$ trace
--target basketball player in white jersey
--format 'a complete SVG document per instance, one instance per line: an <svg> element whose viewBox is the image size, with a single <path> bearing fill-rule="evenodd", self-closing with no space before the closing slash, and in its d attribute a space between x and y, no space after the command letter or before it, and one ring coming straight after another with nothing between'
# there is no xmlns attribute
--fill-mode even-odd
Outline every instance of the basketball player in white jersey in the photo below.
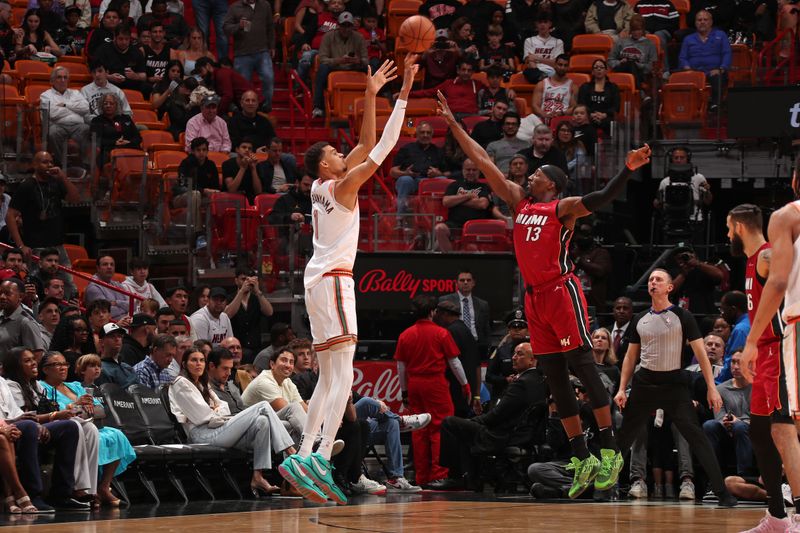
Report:
<svg viewBox="0 0 800 533"><path fill-rule="evenodd" d="M573 110L577 103L577 96L578 90L576 84L566 76L569 66L569 57L565 54L560 54L555 60L555 73L551 78L546 78L536 86L532 98L532 104L533 112L545 122L556 116L571 115Z"/></svg>
<svg viewBox="0 0 800 533"><path fill-rule="evenodd" d="M800 271L800 200L799 198L773 213L769 220L768 235L772 251L768 276L741 358L742 374L751 381L758 354L757 342L780 308L782 301L784 306L782 317L786 324L782 346L782 356L785 370L789 412L794 419L795 427L800 428L800 384L797 343L800 338ZM800 478L800 448L797 444L797 434L794 427L783 424L772 424L771 429L772 437L780 453L787 478L794 483L792 490L796 512L791 518L791 524L787 532L800 533L800 487L795 486ZM800 158L795 163L792 185L796 197L800 198ZM761 529L754 529L750 531L772 531L766 523Z"/></svg>
<svg viewBox="0 0 800 533"><path fill-rule="evenodd" d="M417 70L417 54L406 56L402 89L379 141L376 145L375 98L382 86L395 78L396 66L390 61L385 62L368 81L365 97L364 116L359 144L345 157L327 142L315 143L305 154L306 171L315 179L311 191L314 253L305 270L305 301L309 316L313 340L319 363L319 379L308 406L307 418L299 452L286 458L279 468L281 475L309 500L321 503L330 498L338 504L346 504L346 497L333 481L330 459L331 448L350 395L353 379L353 361L357 337L354 285L352 274L359 236L358 190L375 172L397 143L403 123L408 96ZM312 453L312 447L321 429L321 441L317 451Z"/></svg>

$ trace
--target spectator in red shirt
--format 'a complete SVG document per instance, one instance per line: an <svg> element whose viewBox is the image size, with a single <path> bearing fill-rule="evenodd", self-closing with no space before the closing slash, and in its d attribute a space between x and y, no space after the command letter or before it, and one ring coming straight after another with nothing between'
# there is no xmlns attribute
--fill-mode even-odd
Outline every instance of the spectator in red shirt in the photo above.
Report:
<svg viewBox="0 0 800 533"><path fill-rule="evenodd" d="M450 366L468 402L472 394L463 368L458 358L459 351L450 332L431 321L438 301L430 296L421 295L414 298L412 306L416 322L402 333L398 339L394 358L397 362L403 403L414 413L431 413L431 421L428 426L412 434L412 440L417 484L426 484L447 478L448 470L440 465L440 426L445 417L453 415L454 407L449 392L449 385L445 375L446 364Z"/></svg>
<svg viewBox="0 0 800 533"><path fill-rule="evenodd" d="M474 67L470 61L461 60L458 66L457 77L446 81L433 88L413 91L409 94L411 98L435 98L437 91L441 91L450 104L455 116L460 119L465 116L478 114L478 92L486 88L482 82L472 79Z"/></svg>
<svg viewBox="0 0 800 533"><path fill-rule="evenodd" d="M204 85L215 92L220 98L220 102L218 106L218 114L224 118L231 109L231 105L241 101L241 99L245 92L252 90L252 85L242 76L232 68L216 65L213 60L207 57L201 57L195 64L195 70L204 80ZM260 96L261 100L263 102L263 95Z"/></svg>
<svg viewBox="0 0 800 533"><path fill-rule="evenodd" d="M375 72L380 66L386 53L386 38L385 31L378 27L378 18L374 11L370 11L362 18L362 24L358 31L367 43L367 47L368 59L372 72Z"/></svg>

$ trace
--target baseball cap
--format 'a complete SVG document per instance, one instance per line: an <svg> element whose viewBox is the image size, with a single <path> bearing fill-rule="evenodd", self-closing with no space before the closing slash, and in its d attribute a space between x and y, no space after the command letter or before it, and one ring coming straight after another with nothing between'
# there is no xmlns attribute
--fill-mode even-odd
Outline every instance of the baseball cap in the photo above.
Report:
<svg viewBox="0 0 800 533"><path fill-rule="evenodd" d="M211 287L209 294L209 298L220 297L228 298L227 297L227 293L224 288L218 287L213 287L212 289Z"/></svg>
<svg viewBox="0 0 800 533"><path fill-rule="evenodd" d="M527 327L526 317L523 308L518 308L510 313L506 318L507 327Z"/></svg>
<svg viewBox="0 0 800 533"><path fill-rule="evenodd" d="M151 326L155 326L156 322L154 318L149 315L142 313L138 313L133 315L130 325L131 329L150 325Z"/></svg>
<svg viewBox="0 0 800 533"><path fill-rule="evenodd" d="M220 101L220 99L217 95L213 94L211 95L205 96L201 102L201 107L205 107L209 105L218 105Z"/></svg>
<svg viewBox="0 0 800 533"><path fill-rule="evenodd" d="M113 334L117 334L124 335L125 331L121 327L114 323L108 323L103 326L99 333L99 336L101 339L109 335Z"/></svg>
<svg viewBox="0 0 800 533"><path fill-rule="evenodd" d="M343 24L347 24L354 25L354 17L351 13L347 11L344 11L339 15L338 20L338 24L343 25Z"/></svg>
<svg viewBox="0 0 800 533"><path fill-rule="evenodd" d="M448 39L449 37L448 30L446 29L439 29L435 31L435 39Z"/></svg>
<svg viewBox="0 0 800 533"><path fill-rule="evenodd" d="M448 300L442 300L437 305L437 309L440 309L444 311L452 314L456 316L461 316L461 309L459 304L455 302Z"/></svg>

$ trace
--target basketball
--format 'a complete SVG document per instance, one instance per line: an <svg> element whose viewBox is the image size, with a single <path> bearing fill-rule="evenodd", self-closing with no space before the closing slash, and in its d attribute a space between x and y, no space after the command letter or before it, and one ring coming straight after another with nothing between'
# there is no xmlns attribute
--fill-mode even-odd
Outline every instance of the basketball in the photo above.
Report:
<svg viewBox="0 0 800 533"><path fill-rule="evenodd" d="M435 38L435 29L433 24L428 18L418 15L414 15L405 20L401 25L398 33L399 47L413 53L421 53L429 49L433 43Z"/></svg>

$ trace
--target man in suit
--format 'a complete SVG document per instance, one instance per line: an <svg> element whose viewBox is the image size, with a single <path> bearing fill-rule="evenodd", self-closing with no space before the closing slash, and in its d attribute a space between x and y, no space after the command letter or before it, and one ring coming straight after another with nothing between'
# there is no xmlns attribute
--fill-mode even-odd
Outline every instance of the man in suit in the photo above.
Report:
<svg viewBox="0 0 800 533"><path fill-rule="evenodd" d="M457 280L458 288L456 292L440 297L440 301L452 301L460 306L462 319L478 343L480 356L482 360L486 359L488 354L490 327L490 311L488 302L473 295L476 282L475 276L468 269L462 269L458 274Z"/></svg>
<svg viewBox="0 0 800 533"><path fill-rule="evenodd" d="M470 406L476 415L481 414L480 389L481 380L479 358L479 348L477 342L466 325L461 319L461 312L459 304L449 300L445 300L438 303L434 317L435 322L449 331L459 350L459 357L473 394L471 399L464 398L461 392L461 387L456 378L449 369L445 372L450 385L450 392L454 407L454 416L465 418L469 416Z"/></svg>
<svg viewBox="0 0 800 533"><path fill-rule="evenodd" d="M612 345L618 360L620 368L625 356L629 342L627 332L629 326L633 315L633 304L631 299L622 295L614 301L613 308L613 314L614 322L612 328L610 328Z"/></svg>
<svg viewBox="0 0 800 533"><path fill-rule="evenodd" d="M530 445L539 435L543 440L546 417L547 388L543 373L536 369L536 359L533 355L530 343L522 343L516 347L513 358L513 366L516 376L496 406L485 414L469 419L452 416L445 418L441 427L441 465L449 467L449 478L437 481L436 490L460 489L463 485L462 474L471 486L476 480L478 466L476 456L501 450L510 445ZM526 422L541 419L541 428Z"/></svg>

